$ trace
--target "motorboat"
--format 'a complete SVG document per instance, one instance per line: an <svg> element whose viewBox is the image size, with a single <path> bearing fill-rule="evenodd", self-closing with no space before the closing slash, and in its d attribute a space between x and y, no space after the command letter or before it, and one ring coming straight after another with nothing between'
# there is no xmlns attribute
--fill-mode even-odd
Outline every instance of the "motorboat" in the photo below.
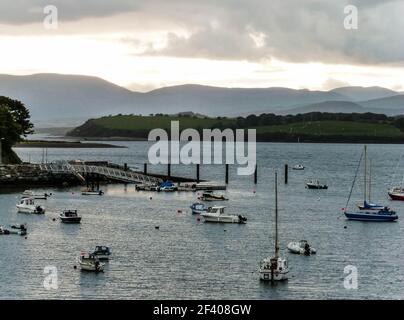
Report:
<svg viewBox="0 0 404 320"><path fill-rule="evenodd" d="M190 207L192 211L192 214L200 214L204 213L208 211L208 207L204 206L206 205L202 203L195 203L190 206Z"/></svg>
<svg viewBox="0 0 404 320"><path fill-rule="evenodd" d="M46 213L45 212L45 208L39 205L35 205L35 202L33 198L24 198L19 202L21 203L16 205L18 212L23 213L42 214Z"/></svg>
<svg viewBox="0 0 404 320"><path fill-rule="evenodd" d="M177 186L175 186L173 182L169 181L165 181L167 182L162 182L159 186L159 191L168 192L173 192L178 190Z"/></svg>
<svg viewBox="0 0 404 320"><path fill-rule="evenodd" d="M393 200L395 200L404 201L404 188L402 187L392 187L388 192L389 197Z"/></svg>
<svg viewBox="0 0 404 320"><path fill-rule="evenodd" d="M22 194L21 198L31 198L39 200L47 200L48 197L50 197L50 194L46 193L34 193L34 191L30 190L25 190Z"/></svg>
<svg viewBox="0 0 404 320"><path fill-rule="evenodd" d="M203 191L201 198L200 196L200 200L205 201L224 201L229 200L223 196L225 195L219 195L215 194L211 191L205 191L204 193Z"/></svg>
<svg viewBox="0 0 404 320"><path fill-rule="evenodd" d="M247 218L241 215L227 214L224 212L226 207L222 206L214 206L210 208L205 212L201 213L201 215L204 219L205 222L227 223L236 223L243 224L247 222Z"/></svg>
<svg viewBox="0 0 404 320"><path fill-rule="evenodd" d="M77 214L77 210L65 210L59 215L62 222L65 223L80 223L82 218L82 217Z"/></svg>
<svg viewBox="0 0 404 320"><path fill-rule="evenodd" d="M88 271L99 272L103 272L105 264L101 262L100 261L98 257L92 254L81 252L79 258L78 257L78 262L81 268L81 270Z"/></svg>
<svg viewBox="0 0 404 320"><path fill-rule="evenodd" d="M322 184L318 181L320 180L311 180L306 183L306 188L311 189L328 189L328 186L324 184Z"/></svg>
<svg viewBox="0 0 404 320"><path fill-rule="evenodd" d="M310 246L308 242L305 240L302 240L298 241L290 242L287 246L288 250L293 253L297 254L301 254L306 255L316 254L316 249Z"/></svg>
<svg viewBox="0 0 404 320"><path fill-rule="evenodd" d="M103 260L109 260L109 256L111 255L111 251L110 251L109 247L105 246L96 246L95 251L91 254L97 257L98 259Z"/></svg>
<svg viewBox="0 0 404 320"><path fill-rule="evenodd" d="M291 169L296 170L304 170L305 168L303 165L299 164L296 165L292 167L294 168Z"/></svg>
<svg viewBox="0 0 404 320"><path fill-rule="evenodd" d="M5 228L4 226L0 226L0 235L5 235L14 234L24 236L27 234L27 229L25 225L13 225L9 227L11 228L9 229Z"/></svg>
<svg viewBox="0 0 404 320"><path fill-rule="evenodd" d="M279 251L279 246L278 223L278 185L277 172L275 172L275 252L274 256L265 258L261 261L259 267L259 271L260 279L264 281L272 281L270 282L279 281L283 281L288 279L288 275L289 271L287 259L280 256Z"/></svg>
<svg viewBox="0 0 404 320"><path fill-rule="evenodd" d="M360 163L362 160L362 156L364 156L364 198L363 207L361 204L359 207L360 211L348 211L346 206L343 210L344 214L348 220L364 221L381 222L385 222L394 221L398 219L396 212L388 207L370 203L366 200L370 199L371 191L371 180L367 180L368 173L367 172L367 146L364 146L364 151L361 157ZM347 202L347 206L355 184L355 179L354 179ZM356 179L357 174L356 172L355 177ZM359 165L357 171L357 173L359 169ZM366 193L368 189L369 193Z"/></svg>
<svg viewBox="0 0 404 320"><path fill-rule="evenodd" d="M104 194L105 193L101 190L96 190L89 188L87 188L82 190L82 195L100 195L100 196Z"/></svg>

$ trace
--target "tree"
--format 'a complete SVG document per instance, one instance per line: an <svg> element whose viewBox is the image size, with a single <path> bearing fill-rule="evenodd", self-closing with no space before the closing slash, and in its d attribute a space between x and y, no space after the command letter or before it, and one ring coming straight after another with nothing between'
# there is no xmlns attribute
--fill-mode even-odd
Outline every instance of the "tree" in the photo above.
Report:
<svg viewBox="0 0 404 320"><path fill-rule="evenodd" d="M6 97L0 96L0 137L2 140L2 154L5 161L6 162L10 161L15 162L19 160L12 151L11 148L16 142L21 141L23 137L33 132L33 125L30 121L30 117L29 110L19 101L11 99Z"/></svg>

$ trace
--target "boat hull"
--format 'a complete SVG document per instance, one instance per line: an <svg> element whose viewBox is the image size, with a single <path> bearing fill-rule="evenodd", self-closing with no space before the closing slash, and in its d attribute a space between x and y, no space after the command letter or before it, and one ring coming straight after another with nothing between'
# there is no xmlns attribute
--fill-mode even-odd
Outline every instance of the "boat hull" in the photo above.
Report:
<svg viewBox="0 0 404 320"><path fill-rule="evenodd" d="M218 216L202 214L201 216L204 218L205 222L220 223L245 223L245 221L239 220L241 219L237 216L230 216L232 215L226 216Z"/></svg>
<svg viewBox="0 0 404 320"><path fill-rule="evenodd" d="M45 212L45 210L39 211L35 208L33 208L22 206L18 206L17 204L17 209L19 213L34 214L44 214Z"/></svg>
<svg viewBox="0 0 404 320"><path fill-rule="evenodd" d="M100 263L97 267L94 263L83 263L79 262L81 270L85 271L98 272L103 272L104 270L104 265Z"/></svg>
<svg viewBox="0 0 404 320"><path fill-rule="evenodd" d="M288 280L288 273L289 271L278 272L274 272L272 277L271 271L265 270L260 270L259 272L260 276L260 280L265 281L283 281Z"/></svg>
<svg viewBox="0 0 404 320"><path fill-rule="evenodd" d="M363 221L385 222L387 222L394 221L398 219L398 216L395 214L390 214L392 215L386 214L381 214L373 212L367 212L353 213L345 212L345 214L346 218L350 220Z"/></svg>
<svg viewBox="0 0 404 320"><path fill-rule="evenodd" d="M404 201L404 194L402 193L392 193L390 192L388 193L390 198L393 200Z"/></svg>
<svg viewBox="0 0 404 320"><path fill-rule="evenodd" d="M81 223L81 217L68 218L64 217L60 217L61 221L61 222L69 224L77 224Z"/></svg>

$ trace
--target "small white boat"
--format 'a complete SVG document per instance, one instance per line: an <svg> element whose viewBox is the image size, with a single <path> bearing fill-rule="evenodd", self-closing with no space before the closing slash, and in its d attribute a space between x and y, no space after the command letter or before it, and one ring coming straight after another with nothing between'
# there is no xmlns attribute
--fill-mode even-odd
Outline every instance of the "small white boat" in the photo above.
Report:
<svg viewBox="0 0 404 320"><path fill-rule="evenodd" d="M81 268L81 270L88 271L99 272L103 272L105 264L100 262L98 257L97 257L92 254L81 252L80 256L79 257L78 262Z"/></svg>
<svg viewBox="0 0 404 320"><path fill-rule="evenodd" d="M215 194L211 191L205 191L200 198L200 200L205 201L227 201L228 199L223 196L225 195L219 195Z"/></svg>
<svg viewBox="0 0 404 320"><path fill-rule="evenodd" d="M65 223L80 223L82 218L77 214L77 210L65 210L59 215L62 222Z"/></svg>
<svg viewBox="0 0 404 320"><path fill-rule="evenodd" d="M316 254L316 249L310 246L306 240L302 240L298 241L290 242L287 246L288 250L293 253L297 254L301 254L306 255Z"/></svg>
<svg viewBox="0 0 404 320"><path fill-rule="evenodd" d="M20 201L20 204L17 204L16 206L18 210L18 212L23 213L42 214L46 213L45 212L45 208L39 205L35 205L35 202L33 198L25 198Z"/></svg>
<svg viewBox="0 0 404 320"><path fill-rule="evenodd" d="M82 195L100 195L100 196L104 194L105 193L101 190L85 189L82 190Z"/></svg>
<svg viewBox="0 0 404 320"><path fill-rule="evenodd" d="M109 256L111 255L111 251L110 251L109 247L105 246L96 246L95 251L91 254L97 257L101 260L109 260Z"/></svg>
<svg viewBox="0 0 404 320"><path fill-rule="evenodd" d="M275 172L275 255L272 257L268 257L261 260L259 267L259 275L261 280L266 281L283 281L288 279L288 275L289 271L288 264L287 260L279 255L279 247L278 224L278 194L277 190L278 186L277 177L277 172Z"/></svg>
<svg viewBox="0 0 404 320"><path fill-rule="evenodd" d="M227 207L221 206L214 206L210 208L207 211L202 213L201 215L204 219L205 222L227 223L236 223L243 224L247 222L247 218L241 215L227 214L223 210Z"/></svg>
<svg viewBox="0 0 404 320"><path fill-rule="evenodd" d="M291 169L296 170L304 170L305 168L303 165L299 164L292 167L294 168Z"/></svg>
<svg viewBox="0 0 404 320"><path fill-rule="evenodd" d="M21 198L31 198L39 200L47 200L47 199L50 195L51 194L43 193L39 193L37 194L35 193L31 190L25 190L22 194Z"/></svg>

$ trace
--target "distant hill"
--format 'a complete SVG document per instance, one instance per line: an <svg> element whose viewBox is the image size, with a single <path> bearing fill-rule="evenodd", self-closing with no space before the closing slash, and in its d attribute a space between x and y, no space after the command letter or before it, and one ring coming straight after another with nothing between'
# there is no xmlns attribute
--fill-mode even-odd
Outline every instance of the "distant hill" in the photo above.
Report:
<svg viewBox="0 0 404 320"><path fill-rule="evenodd" d="M365 108L358 104L353 102L345 101L324 101L326 102L321 102L291 109L286 110L281 114L296 114L300 113L319 112L345 113L362 113L366 112Z"/></svg>
<svg viewBox="0 0 404 320"><path fill-rule="evenodd" d="M347 87L326 91L299 90L284 88L226 88L188 84L157 89L146 93L134 92L99 78L86 76L50 74L38 74L25 76L0 75L0 95L8 96L22 101L29 107L34 123L42 128L48 126L59 126L66 127L76 125L88 119L113 114L140 114L144 115L160 113L169 114L177 114L183 112L191 112L211 116L234 116L265 113L274 113L285 114L290 110L295 113L324 108L328 111L335 112L348 109L359 110L359 106L363 106L363 112L375 111L389 114L394 113L401 114L401 103L403 95L388 89L377 87L364 88L360 87Z"/></svg>
<svg viewBox="0 0 404 320"><path fill-rule="evenodd" d="M366 87L353 86L349 87L345 87L337 88L330 91L343 95L352 101L362 101L389 97L399 94L392 90L380 87L374 86L376 87Z"/></svg>

